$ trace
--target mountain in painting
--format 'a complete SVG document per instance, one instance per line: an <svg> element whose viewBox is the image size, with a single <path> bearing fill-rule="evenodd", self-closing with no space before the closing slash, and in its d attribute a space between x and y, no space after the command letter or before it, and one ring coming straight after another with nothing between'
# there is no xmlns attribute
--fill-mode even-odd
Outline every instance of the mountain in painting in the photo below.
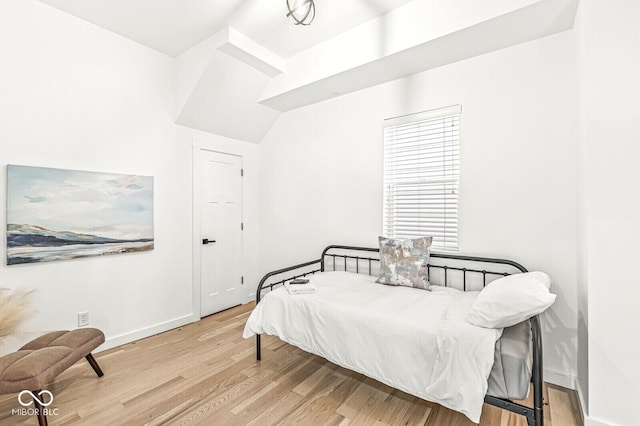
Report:
<svg viewBox="0 0 640 426"><path fill-rule="evenodd" d="M121 240L102 237L94 235L77 233L68 231L55 231L34 225L20 224L7 224L7 247L56 247L82 244L86 245L131 242L140 242L151 241L151 239L127 240Z"/></svg>

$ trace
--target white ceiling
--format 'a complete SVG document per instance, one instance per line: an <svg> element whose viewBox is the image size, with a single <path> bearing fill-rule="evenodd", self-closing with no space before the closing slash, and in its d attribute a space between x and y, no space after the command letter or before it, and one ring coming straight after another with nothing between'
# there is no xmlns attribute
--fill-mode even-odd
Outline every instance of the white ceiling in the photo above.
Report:
<svg viewBox="0 0 640 426"><path fill-rule="evenodd" d="M228 26L232 27L282 58L286 58L412 1L410 0L316 0L316 16L312 25L305 27L292 25L286 17L286 0L39 0L47 4L171 56L176 57L191 47Z"/></svg>
<svg viewBox="0 0 640 426"><path fill-rule="evenodd" d="M316 18L310 27L294 26L286 17L286 0L39 0L44 3L175 58L176 123L215 134L258 144L281 113L416 73L560 32L572 28L579 0L316 0ZM245 125L247 117L251 117L251 126Z"/></svg>

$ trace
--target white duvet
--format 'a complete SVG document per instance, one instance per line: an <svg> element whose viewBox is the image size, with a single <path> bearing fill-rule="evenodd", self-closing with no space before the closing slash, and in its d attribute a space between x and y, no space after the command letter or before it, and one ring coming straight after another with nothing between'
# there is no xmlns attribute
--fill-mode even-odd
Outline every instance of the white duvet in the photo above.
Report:
<svg viewBox="0 0 640 426"><path fill-rule="evenodd" d="M263 333L279 336L282 340L351 370L356 371L406 392L463 413L474 422L479 422L488 379L493 365L495 342L501 336L502 329L486 329L469 324L465 319L471 305L478 292L464 292L432 285L431 291L402 287L393 287L375 283L375 277L339 271L319 273L309 277L318 290L314 294L290 295L283 286L266 294L250 315L242 337L247 338Z"/></svg>

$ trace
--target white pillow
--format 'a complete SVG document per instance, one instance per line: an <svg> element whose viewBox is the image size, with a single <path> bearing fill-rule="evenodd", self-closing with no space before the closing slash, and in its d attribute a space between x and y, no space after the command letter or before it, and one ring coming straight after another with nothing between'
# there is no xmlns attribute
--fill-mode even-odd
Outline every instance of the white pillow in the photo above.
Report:
<svg viewBox="0 0 640 426"><path fill-rule="evenodd" d="M496 280L487 285L478 295L472 304L466 320L471 324L487 328L502 328L512 326L544 311L555 302L556 295L549 293L550 281L549 276L542 272L531 272L511 275Z"/></svg>
<svg viewBox="0 0 640 426"><path fill-rule="evenodd" d="M545 273L540 271L534 271L532 272L528 272L523 274L519 274L513 275L511 276L521 276L523 275L531 277L536 279L543 283L547 289L550 289L551 283L550 277Z"/></svg>

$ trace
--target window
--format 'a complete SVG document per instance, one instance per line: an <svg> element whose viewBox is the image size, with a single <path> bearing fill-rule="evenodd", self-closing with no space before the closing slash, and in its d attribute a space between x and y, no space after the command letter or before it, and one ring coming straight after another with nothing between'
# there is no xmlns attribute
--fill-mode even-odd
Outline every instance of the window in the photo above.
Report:
<svg viewBox="0 0 640 426"><path fill-rule="evenodd" d="M459 158L459 118L462 108L458 105L385 120L384 125L384 196L383 231L385 235L396 238L409 238L421 236L433 236L433 248L437 250L458 251L458 218Z"/></svg>

